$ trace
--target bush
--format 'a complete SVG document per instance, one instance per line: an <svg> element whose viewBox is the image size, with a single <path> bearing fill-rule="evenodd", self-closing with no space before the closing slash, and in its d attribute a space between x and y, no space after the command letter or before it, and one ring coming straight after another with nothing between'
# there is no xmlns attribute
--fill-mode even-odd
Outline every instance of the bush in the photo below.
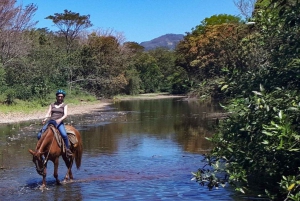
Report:
<svg viewBox="0 0 300 201"><path fill-rule="evenodd" d="M224 163L224 169L215 169L216 172L223 171L228 174L228 182L236 186L239 191L246 192L254 189L258 190L262 193L267 192L268 196L273 199L281 199L288 194L288 189L282 180L286 177L299 177L300 157L300 147L299 142L300 138L298 121L300 117L300 99L295 91L287 91L282 89L278 89L271 93L267 94L261 86L261 90L254 92L255 96L250 96L245 99L235 99L226 109L233 115L221 122L218 128L218 132L210 139L214 144L214 148L211 153L210 157L209 164L216 166L217 163ZM299 185L300 181L292 183L288 185L294 184ZM211 186L212 179L208 182ZM199 175L199 181L203 180ZM297 193L300 195L298 189Z"/></svg>

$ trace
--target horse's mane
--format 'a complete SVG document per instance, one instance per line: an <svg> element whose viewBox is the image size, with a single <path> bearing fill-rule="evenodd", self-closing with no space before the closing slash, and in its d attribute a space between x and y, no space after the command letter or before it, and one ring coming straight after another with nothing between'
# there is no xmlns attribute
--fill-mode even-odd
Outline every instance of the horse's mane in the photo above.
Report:
<svg viewBox="0 0 300 201"><path fill-rule="evenodd" d="M49 125L43 134L42 132L42 135L38 142L36 146L36 150L38 150L40 147L42 143L46 137L48 132L49 132Z"/></svg>

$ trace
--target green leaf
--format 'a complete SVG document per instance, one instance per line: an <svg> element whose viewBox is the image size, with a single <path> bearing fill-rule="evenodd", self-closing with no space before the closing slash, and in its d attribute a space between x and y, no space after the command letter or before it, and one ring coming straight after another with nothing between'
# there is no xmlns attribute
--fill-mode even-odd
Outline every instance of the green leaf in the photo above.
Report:
<svg viewBox="0 0 300 201"><path fill-rule="evenodd" d="M241 193L245 194L244 190L241 188L236 188L236 190L241 192Z"/></svg>
<svg viewBox="0 0 300 201"><path fill-rule="evenodd" d="M222 91L228 88L228 85L224 85L221 89L221 91Z"/></svg>
<svg viewBox="0 0 300 201"><path fill-rule="evenodd" d="M260 90L261 92L265 91L264 87L262 87L264 86L260 84Z"/></svg>
<svg viewBox="0 0 300 201"><path fill-rule="evenodd" d="M252 91L253 93L257 95L262 96L262 93L256 91Z"/></svg>
<svg viewBox="0 0 300 201"><path fill-rule="evenodd" d="M269 136L273 136L274 134L272 132L264 131L266 130L262 131L262 133Z"/></svg>
<svg viewBox="0 0 300 201"><path fill-rule="evenodd" d="M282 110L280 110L278 115L281 120L282 118L283 114Z"/></svg>
<svg viewBox="0 0 300 201"><path fill-rule="evenodd" d="M289 151L299 151L300 149L289 149Z"/></svg>
<svg viewBox="0 0 300 201"><path fill-rule="evenodd" d="M288 110L294 111L298 111L298 108L294 107L289 107Z"/></svg>

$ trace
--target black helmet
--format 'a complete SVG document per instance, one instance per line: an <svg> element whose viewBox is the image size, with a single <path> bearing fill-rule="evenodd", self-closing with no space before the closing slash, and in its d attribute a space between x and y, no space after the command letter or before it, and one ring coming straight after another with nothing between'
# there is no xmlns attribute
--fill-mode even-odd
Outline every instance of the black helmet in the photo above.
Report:
<svg viewBox="0 0 300 201"><path fill-rule="evenodd" d="M60 89L58 91L57 89L56 96L59 94L63 94L64 98L66 96L66 92L64 90Z"/></svg>

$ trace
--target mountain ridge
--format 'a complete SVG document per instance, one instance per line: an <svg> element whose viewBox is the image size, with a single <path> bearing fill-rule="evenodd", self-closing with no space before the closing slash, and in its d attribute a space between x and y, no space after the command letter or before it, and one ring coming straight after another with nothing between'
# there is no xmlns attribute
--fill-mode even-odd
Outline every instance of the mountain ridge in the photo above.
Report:
<svg viewBox="0 0 300 201"><path fill-rule="evenodd" d="M145 48L145 51L147 51L158 48L166 48L170 50L174 50L176 46L184 37L184 35L182 34L172 34L168 33L170 34L166 34L153 39L149 41L144 41L139 44Z"/></svg>

